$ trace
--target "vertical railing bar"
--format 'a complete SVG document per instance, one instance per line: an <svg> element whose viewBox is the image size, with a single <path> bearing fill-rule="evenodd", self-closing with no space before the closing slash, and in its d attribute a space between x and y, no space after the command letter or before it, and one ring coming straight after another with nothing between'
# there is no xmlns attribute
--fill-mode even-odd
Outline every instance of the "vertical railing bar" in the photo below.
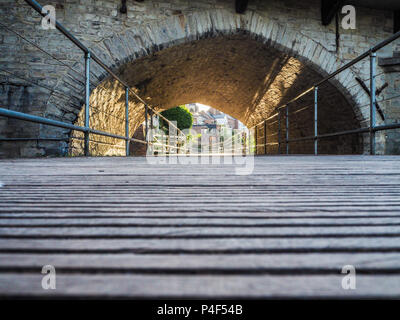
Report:
<svg viewBox="0 0 400 320"><path fill-rule="evenodd" d="M375 70L376 62L376 54L375 52L371 52L370 57L370 129L370 153L371 155L375 155L375 131L374 129L376 120L376 116L375 112L376 108L376 78L375 80L376 74Z"/></svg>
<svg viewBox="0 0 400 320"><path fill-rule="evenodd" d="M231 135L231 146L232 154L236 153L235 152L235 145L236 147L235 140L235 132L236 131L232 130Z"/></svg>
<svg viewBox="0 0 400 320"><path fill-rule="evenodd" d="M146 147L146 151L148 147L148 108L147 104L143 105L145 106L145 135Z"/></svg>
<svg viewBox="0 0 400 320"><path fill-rule="evenodd" d="M264 154L267 155L267 121L264 121Z"/></svg>
<svg viewBox="0 0 400 320"><path fill-rule="evenodd" d="M258 147L257 149L258 143L258 139L257 128L257 124L254 128L254 132L255 144L255 155L257 155Z"/></svg>
<svg viewBox="0 0 400 320"><path fill-rule="evenodd" d="M288 156L289 152L289 105L287 105L286 108L286 153Z"/></svg>
<svg viewBox="0 0 400 320"><path fill-rule="evenodd" d="M125 87L125 127L126 145L126 156L129 156L130 141L129 132L129 87Z"/></svg>
<svg viewBox="0 0 400 320"><path fill-rule="evenodd" d="M224 133L220 135L220 151L223 155L224 154Z"/></svg>
<svg viewBox="0 0 400 320"><path fill-rule="evenodd" d="M318 87L314 87L314 155L318 155Z"/></svg>
<svg viewBox="0 0 400 320"><path fill-rule="evenodd" d="M90 136L89 132L90 126L90 58L91 60L90 52L86 52L88 53L85 53L85 118L84 125L87 131L84 134L84 153L85 157L90 155L89 145L90 141L89 140Z"/></svg>
<svg viewBox="0 0 400 320"><path fill-rule="evenodd" d="M243 136L243 140L241 141L242 143L242 155L243 153L243 149L246 156L248 154L247 149L247 132L245 132Z"/></svg>
<svg viewBox="0 0 400 320"><path fill-rule="evenodd" d="M154 117L154 113L151 109L150 116L150 129L154 129L154 123L153 119Z"/></svg>
<svg viewBox="0 0 400 320"><path fill-rule="evenodd" d="M154 119L154 114L153 110L150 109L150 132L151 144L154 140L154 136L155 132L154 128L154 124L153 117ZM151 145L152 151L152 153L154 153L154 149Z"/></svg>
<svg viewBox="0 0 400 320"><path fill-rule="evenodd" d="M247 134L246 132L245 143L246 151L246 155L249 154L251 155L251 136L252 134L250 129Z"/></svg>
<svg viewBox="0 0 400 320"><path fill-rule="evenodd" d="M281 154L281 109L279 109L278 114L278 154Z"/></svg>

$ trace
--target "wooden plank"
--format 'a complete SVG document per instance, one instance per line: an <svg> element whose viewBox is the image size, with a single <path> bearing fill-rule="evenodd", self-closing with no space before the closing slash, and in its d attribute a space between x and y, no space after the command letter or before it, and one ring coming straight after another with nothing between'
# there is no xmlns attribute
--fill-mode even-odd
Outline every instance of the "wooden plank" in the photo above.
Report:
<svg viewBox="0 0 400 320"><path fill-rule="evenodd" d="M0 274L0 297L4 295L9 296L78 297L100 297L159 298L267 298L289 297L306 298L322 297L362 298L400 298L400 275L370 276L358 276L356 290L345 290L341 287L342 275L319 276L201 276L182 276L120 275L57 275L57 290L45 290L41 288L42 275L38 273L34 275L28 274Z"/></svg>
<svg viewBox="0 0 400 320"><path fill-rule="evenodd" d="M213 219L203 218L194 218L190 219L172 218L165 220L153 219L145 217L134 218L128 217L123 219L119 218L98 219L94 218L88 219L53 219L49 218L44 221L32 221L32 219L0 219L0 231L5 228L22 228L30 226L37 228L87 227L118 227L122 228L133 227L186 227L230 227L255 228L293 227L297 228L302 227L337 227L356 226L361 227L372 226L395 226L400 225L400 217L380 217L370 218L363 216L358 218L338 219L336 217L330 218L328 217L316 219L312 217L306 218L287 218L285 216L278 218L273 217L256 219L246 218L238 219L233 217L229 219L221 219L215 216Z"/></svg>
<svg viewBox="0 0 400 320"><path fill-rule="evenodd" d="M0 212L0 221L7 219L14 219L25 220L23 219L40 220L49 219L49 221L63 219L95 219L99 220L106 219L114 219L118 218L121 221L132 218L157 219L161 219L167 221L171 219L191 220L192 219L244 219L251 220L264 219L268 221L269 219L312 218L316 219L335 218L339 221L354 218L363 218L367 219L382 218L389 218L400 217L399 213L387 212L354 212L349 211L329 212L322 212L318 210L305 212L287 212L283 215L278 212L251 212L243 211L239 213L229 212L213 212L213 213L197 211L179 212L174 213L163 211L157 212L129 212L125 211L121 212L100 212L88 213L79 211L70 213L66 212L53 212L49 211L32 213Z"/></svg>
<svg viewBox="0 0 400 320"><path fill-rule="evenodd" d="M206 212L209 214L219 213L230 214L234 213L236 214L245 212L250 214L255 212L284 214L287 213L308 213L311 211L317 213L347 213L351 214L354 212L375 214L380 213L387 214L395 212L400 212L400 206L386 206L360 207L347 205L337 206L306 206L300 207L295 205L291 206L277 206L273 207L267 206L255 206L251 207L241 206L228 207L223 205L212 205L200 207L195 205L190 207L186 206L147 206L137 207L133 205L129 207L113 206L102 207L101 204L85 207L69 207L65 206L45 207L35 208L34 204L30 207L8 207L1 211L2 214L21 213L44 213L49 214L53 213L56 215L62 213L76 214L79 213L85 214L92 213L135 213L139 214L158 213L180 214Z"/></svg>
<svg viewBox="0 0 400 320"><path fill-rule="evenodd" d="M278 270L279 268L294 269L298 274L305 268L332 270L339 270L346 265L353 265L358 270L374 269L379 270L400 270L400 253L358 253L324 254L315 253L303 254L250 254L236 255L232 254L222 255L146 255L116 254L112 255L94 254L89 255L81 254L60 255L56 254L43 254L39 255L29 254L0 254L0 268L9 267L11 271L13 267L25 267L40 268L49 263L57 268L96 268L103 269L107 268L136 269L155 269L166 270L176 268L206 269L219 268L223 270L236 269L247 269L255 271L265 268Z"/></svg>
<svg viewBox="0 0 400 320"><path fill-rule="evenodd" d="M320 175L312 176L307 174L294 176L286 175L283 181L282 176L278 174L274 176L267 174L264 176L258 175L257 177L251 176L235 176L232 174L233 179L226 179L226 177L211 174L208 176L213 176L213 185L219 187L224 187L228 185L243 186L253 185L258 186L274 185L275 186L296 186L315 185L313 186L328 184L333 188L336 187L339 191L343 185L350 186L356 186L372 184L378 186L396 186L399 175L388 174L384 175L360 176L358 177L350 173L337 176L327 174L324 176ZM94 176L82 175L77 177L61 176L54 180L54 176L23 176L24 179L8 176L0 177L1 181L6 185L10 184L24 186L30 185L45 186L53 186L58 187L68 184L72 186L95 186L103 184L105 178L108 186L129 186L133 185L142 186L154 186L155 182L160 187L168 186L201 187L208 186L210 183L207 178L190 175L186 176L176 176L172 179L166 175L163 177L154 175L149 180L143 179L139 183L135 183L136 175L125 176L123 180L118 176Z"/></svg>
<svg viewBox="0 0 400 320"><path fill-rule="evenodd" d="M266 239L262 238L254 239L164 239L160 240L156 239L86 239L78 240L74 239L68 240L60 239L0 239L0 253L18 252L35 253L87 253L134 253L143 254L168 253L172 254L197 253L201 254L234 253L271 253L338 252L400 252L400 237L373 237L364 239L352 238L302 238Z"/></svg>
<svg viewBox="0 0 400 320"><path fill-rule="evenodd" d="M283 227L275 228L264 228L228 227L224 228L216 227L170 227L162 228L155 226L146 228L138 227L95 227L43 228L35 228L31 227L23 228L0 228L0 239L68 239L120 239L124 238L131 239L156 239L165 238L198 239L205 238L210 239L227 238L240 238L242 239L257 238L358 238L362 242L366 238L387 238L400 237L400 227L355 227L336 227L326 228L322 227L304 228Z"/></svg>

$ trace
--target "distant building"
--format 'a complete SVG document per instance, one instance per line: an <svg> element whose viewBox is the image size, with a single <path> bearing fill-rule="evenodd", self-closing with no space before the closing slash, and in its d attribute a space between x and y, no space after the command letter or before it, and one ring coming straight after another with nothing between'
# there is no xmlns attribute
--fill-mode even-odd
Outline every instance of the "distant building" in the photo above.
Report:
<svg viewBox="0 0 400 320"><path fill-rule="evenodd" d="M226 115L224 114L216 114L214 115L213 116L214 120L215 118L215 123L218 125L222 126L225 125L225 127L228 123L228 120Z"/></svg>
<svg viewBox="0 0 400 320"><path fill-rule="evenodd" d="M198 134L203 130L207 129L208 130L225 128L230 129L242 130L246 130L246 127L238 120L216 109L210 107L209 109L205 110L200 108L198 104L193 103L186 105L186 106L193 116L193 125L192 130Z"/></svg>

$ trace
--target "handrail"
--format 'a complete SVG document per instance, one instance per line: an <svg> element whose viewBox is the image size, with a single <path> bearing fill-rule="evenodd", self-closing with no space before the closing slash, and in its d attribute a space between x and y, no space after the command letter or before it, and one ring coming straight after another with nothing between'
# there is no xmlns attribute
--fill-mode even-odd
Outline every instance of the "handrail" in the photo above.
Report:
<svg viewBox="0 0 400 320"><path fill-rule="evenodd" d="M112 77L119 82L132 93L135 97L137 99L147 107L151 109L154 113L160 116L169 123L171 122L163 116L152 107L133 91L128 84L117 75L99 58L88 48L72 34L60 23L55 19L55 24L56 28L77 46L86 54L90 54L90 58L92 59L106 71ZM44 18L47 14L42 12L43 8L37 1L33 0L24 0ZM182 131L172 123L173 128L174 126L180 133L184 135Z"/></svg>
<svg viewBox="0 0 400 320"><path fill-rule="evenodd" d="M258 126L264 124L264 130L266 131L266 125L268 120L278 115L278 144L279 146L278 151L280 154L281 146L281 130L280 126L281 110L286 108L286 137L284 140L286 143L286 153L289 154L289 143L308 140L314 140L314 154L318 155L318 139L358 133L365 133L369 132L370 138L370 155L375 154L375 133L379 131L386 130L396 129L400 128L400 124L396 123L387 125L382 125L376 126L375 121L375 115L377 106L377 102L375 90L376 84L376 52L394 41L400 38L400 30L363 53L340 68L330 74L294 98L284 104L277 106L269 117L256 124L248 129L257 129ZM368 127L325 134L318 134L318 90L319 86L369 56L370 58L370 103L370 123ZM289 105L314 90L314 130L315 134L313 136L290 139L289 136ZM259 145L256 138L255 144L256 150Z"/></svg>
<svg viewBox="0 0 400 320"><path fill-rule="evenodd" d="M138 139L131 138L127 138L124 136L114 134L102 131L75 125L60 121L38 116L24 113L7 109L0 106L0 116L9 117L26 121L64 128L77 131L90 133L92 134L105 136L118 139L125 140L134 141L138 141ZM41 138L36 138L32 140L41 140Z"/></svg>
<svg viewBox="0 0 400 320"><path fill-rule="evenodd" d="M146 142L138 139L132 138L128 138L124 136L114 134L102 131L84 127L71 124L60 121L34 115L24 113L7 109L0 106L0 116L4 116L26 121L31 122L58 127L64 128L81 132L85 132L96 135L106 136L112 138L123 140L127 140L131 142L136 142L145 144L156 145L150 141ZM78 137L66 138L41 138L0 138L0 141L20 142L33 141L64 141L72 139L76 139ZM176 147L171 145L170 145L165 145L166 147L180 149Z"/></svg>
<svg viewBox="0 0 400 320"><path fill-rule="evenodd" d="M327 76L315 84L311 87L307 89L297 96L284 104L279 106L274 109L276 110L283 109L303 96L312 91L317 87L329 80L340 73L346 70L360 61L367 57L372 53L376 52L380 49L386 46L396 40L400 38L400 30L388 38L380 42L376 45L372 47L359 56L347 63L343 66ZM249 128L250 129L262 124L271 118L277 116L278 112L275 113L268 118L264 120Z"/></svg>

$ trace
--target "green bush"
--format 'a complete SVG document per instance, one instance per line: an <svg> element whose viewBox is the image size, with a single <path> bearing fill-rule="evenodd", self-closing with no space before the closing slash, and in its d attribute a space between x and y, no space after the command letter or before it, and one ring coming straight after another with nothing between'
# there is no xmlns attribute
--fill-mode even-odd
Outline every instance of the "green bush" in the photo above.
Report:
<svg viewBox="0 0 400 320"><path fill-rule="evenodd" d="M183 105L177 107L166 110L160 113L164 116L164 117L170 121L176 121L177 125L177 126L180 130L189 129L192 127L193 121L193 117L190 111ZM165 120L161 118L160 121L161 128L168 134L169 130L169 125Z"/></svg>

